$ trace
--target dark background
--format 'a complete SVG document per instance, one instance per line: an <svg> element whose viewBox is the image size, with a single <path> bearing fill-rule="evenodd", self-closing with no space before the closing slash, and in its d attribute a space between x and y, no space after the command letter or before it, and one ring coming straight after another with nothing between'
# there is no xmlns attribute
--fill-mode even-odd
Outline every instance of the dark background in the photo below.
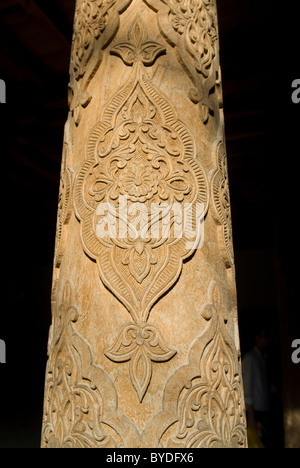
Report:
<svg viewBox="0 0 300 468"><path fill-rule="evenodd" d="M261 0L218 0L226 132L237 281L241 343L243 353L251 347L251 330L259 323L267 322L271 333L272 376L281 393L280 403L276 407L277 438L273 446L283 446L282 425L283 408L300 407L299 366L291 363L291 342L300 337L299 314L299 229L298 225L300 184L299 175L300 105L291 103L292 81L300 76L297 1L282 4ZM2 290L0 322L0 338L5 340L7 348L7 365L0 364L0 447L39 447L41 426L48 332L51 318L50 299L60 170L64 124L67 118L67 86L75 0L0 0L0 78L7 82L7 104L0 105L1 213L1 248Z"/></svg>

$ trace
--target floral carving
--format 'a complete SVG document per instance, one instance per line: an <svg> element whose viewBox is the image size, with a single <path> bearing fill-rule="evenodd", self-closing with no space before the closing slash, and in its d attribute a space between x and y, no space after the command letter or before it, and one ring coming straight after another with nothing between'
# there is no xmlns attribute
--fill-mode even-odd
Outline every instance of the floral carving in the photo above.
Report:
<svg viewBox="0 0 300 468"><path fill-rule="evenodd" d="M142 23L139 17L137 17L128 35L128 42L123 42L119 43L111 50L111 54L119 56L125 64L131 66L139 60L146 66L151 66L160 55L165 54L166 50L159 43L149 40L147 40Z"/></svg>
<svg viewBox="0 0 300 468"><path fill-rule="evenodd" d="M204 78L208 78L216 55L217 40L218 40L216 23L215 8L211 0L185 0L180 2L173 0L167 0L166 2L170 7L170 20L173 28L179 35L184 36L185 43L189 52L195 62L195 68Z"/></svg>
<svg viewBox="0 0 300 468"><path fill-rule="evenodd" d="M224 324L222 300L220 290L216 284L212 283L210 289L211 303L203 307L202 314L204 318L210 325L204 336L206 344L201 354L199 374L189 381L183 390L179 402L178 411L179 421L176 439L168 442L172 446L180 446L188 448L240 448L245 446L246 442L245 417L239 364L235 356L235 347ZM208 339L212 335L212 339Z"/></svg>
<svg viewBox="0 0 300 468"><path fill-rule="evenodd" d="M170 349L165 343L155 325L147 323L140 326L134 323L129 323L124 326L115 344L110 348L105 351L105 355L114 362L123 362L130 361L129 371L131 379L139 397L140 401L142 401L150 382L152 374L152 366L151 362L164 362L170 360L177 352Z"/></svg>
<svg viewBox="0 0 300 468"><path fill-rule="evenodd" d="M144 438L153 446L159 446L167 448L242 448L247 446L246 419L241 377L241 368L236 351L236 346L231 336L227 319L227 309L223 302L221 291L218 285L213 280L208 289L209 300L202 308L201 315L206 326L203 332L195 341L190 350L188 364L179 368L170 378L165 386L162 409L149 422L143 433Z"/></svg>
<svg viewBox="0 0 300 468"><path fill-rule="evenodd" d="M211 185L212 187L212 198L213 216L216 222L220 227L219 229L220 245L223 245L222 254L227 268L231 268L234 264L234 258L232 236L231 217L230 200L228 179L227 158L225 146L223 142L220 142L217 147L217 159L218 167L213 176Z"/></svg>
<svg viewBox="0 0 300 468"><path fill-rule="evenodd" d="M206 123L212 110L212 106L210 100L210 95L216 84L217 71L219 67L218 60L218 37L217 18L215 0L143 0L159 12L158 18L159 24L163 34L171 45L176 47L178 58L184 69L193 83L194 88L190 90L189 97L195 103L199 103L200 113L203 122Z"/></svg>
<svg viewBox="0 0 300 468"><path fill-rule="evenodd" d="M78 216L82 223L82 240L85 251L97 261L101 279L125 305L137 326L142 328L147 321L151 307L176 281L182 270L183 260L191 256L200 241L201 232L197 231L191 243L190 232L182 232L181 236L174 235L176 229L183 223L174 212L174 203L182 209L185 203L192 207L194 226L201 221L197 214L197 206L202 206L202 222L208 205L206 178L196 158L193 140L184 125L178 120L174 110L166 99L153 85L145 72L142 50L143 44L148 43L141 20L137 17L133 25L133 31L128 39L136 58L130 77L106 107L102 121L91 134L87 146L86 160L78 176L75 191L75 202ZM144 373L143 384L134 374L131 366L132 382L139 396L143 395L151 377L151 371ZM143 367L151 366L152 359L146 347L143 356ZM106 233L102 228L109 215L115 220ZM118 45L113 47L112 52L124 58L122 48ZM159 207L158 213L153 217L153 206ZM169 234L165 230L164 220L168 220ZM126 217L122 208L123 202L126 206ZM157 228L154 236L152 228ZM101 212L100 208L105 206L105 210ZM156 337L161 336L157 330ZM128 62L127 54L124 63Z"/></svg>
<svg viewBox="0 0 300 468"><path fill-rule="evenodd" d="M56 318L52 351L47 367L46 384L46 395L43 426L43 447L54 448L75 448L102 447L107 448L117 446L116 441L105 433L101 422L103 415L103 403L99 389L93 380L83 373L88 370L82 368L81 362L90 352L88 346L82 338L75 332L73 324L78 320L78 310L72 305L72 289L68 282L64 288L63 301L59 308ZM92 367L96 373L102 374L100 368Z"/></svg>
<svg viewBox="0 0 300 468"><path fill-rule="evenodd" d="M128 165L128 170L119 176L118 187L121 195L126 195L130 201L134 202L139 202L143 203L150 199L157 194L159 186L159 181L156 173L150 165L140 166L132 164L132 166Z"/></svg>
<svg viewBox="0 0 300 468"><path fill-rule="evenodd" d="M71 53L70 83L69 88L70 92L69 101L70 109L77 125L81 122L82 109L88 106L92 98L91 94L87 90L90 83L102 61L102 50L106 47L113 37L119 26L119 12L124 11L130 4L132 0L80 0L75 15L72 54Z"/></svg>

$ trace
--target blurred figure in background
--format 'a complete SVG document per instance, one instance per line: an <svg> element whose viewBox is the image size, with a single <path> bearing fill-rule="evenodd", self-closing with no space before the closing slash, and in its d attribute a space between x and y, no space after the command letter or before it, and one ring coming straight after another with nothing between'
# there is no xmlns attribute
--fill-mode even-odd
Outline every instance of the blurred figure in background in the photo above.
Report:
<svg viewBox="0 0 300 468"><path fill-rule="evenodd" d="M271 395L272 389L268 369L268 351L270 344L270 337L267 331L264 327L259 327L254 334L255 343L253 349L246 354L242 361L244 388L249 435L255 440L254 445L260 448L264 447L268 448L271 444L270 438L271 436ZM249 447L251 445L249 440Z"/></svg>

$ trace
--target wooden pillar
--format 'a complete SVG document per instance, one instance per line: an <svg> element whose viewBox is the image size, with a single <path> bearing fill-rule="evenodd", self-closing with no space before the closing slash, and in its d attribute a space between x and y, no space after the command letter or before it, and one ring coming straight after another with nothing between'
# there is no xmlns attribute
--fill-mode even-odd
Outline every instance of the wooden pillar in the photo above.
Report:
<svg viewBox="0 0 300 468"><path fill-rule="evenodd" d="M49 357L46 374L45 398L42 447L176 447L246 447L246 427L241 375L234 265L224 128L216 5L214 0L77 0L70 71L70 111L65 130L53 280L53 319L49 339Z"/></svg>

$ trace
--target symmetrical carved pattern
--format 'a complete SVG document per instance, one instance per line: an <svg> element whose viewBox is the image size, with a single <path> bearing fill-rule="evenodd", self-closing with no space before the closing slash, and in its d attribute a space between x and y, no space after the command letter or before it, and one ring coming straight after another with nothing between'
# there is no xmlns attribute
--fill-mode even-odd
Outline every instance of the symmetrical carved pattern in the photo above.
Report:
<svg viewBox="0 0 300 468"><path fill-rule="evenodd" d="M206 123L209 117L209 113L212 107L210 103L210 93L216 84L217 74L219 68L219 64L217 59L218 51L218 37L217 20L215 0L143 0L158 12L158 18L160 29L167 40L176 50L179 61L193 83L195 87L190 90L189 97L195 103L199 104L202 121Z"/></svg>
<svg viewBox="0 0 300 468"><path fill-rule="evenodd" d="M51 357L47 365L46 386L46 395L43 430L43 446L50 448L56 447L65 448L116 447L116 441L106 435L101 424L103 404L99 390L92 379L83 373L87 371L82 364L89 355L90 351L85 341L75 332L73 324L78 320L78 312L72 303L72 288L68 282L65 287L63 301L57 313ZM93 366L95 372L102 373L101 369Z"/></svg>
<svg viewBox="0 0 300 468"><path fill-rule="evenodd" d="M220 246L224 246L222 250L222 254L227 268L233 267L234 262L233 243L232 238L231 215L229 189L228 181L227 158L224 142L220 142L217 147L217 159L218 167L215 172L212 179L212 206L213 210L212 213L215 220L219 226L219 236Z"/></svg>
<svg viewBox="0 0 300 468"><path fill-rule="evenodd" d="M177 353L167 347L159 333L156 326L148 323L140 326L134 323L129 323L124 326L116 343L109 349L105 353L108 358L115 362L123 362L130 361L129 371L131 380L137 392L138 396L141 402L149 385L152 374L152 365L151 361L156 362L164 362L169 360Z"/></svg>
<svg viewBox="0 0 300 468"><path fill-rule="evenodd" d="M132 0L80 0L75 14L74 30L70 72L70 96L69 101L70 109L73 114L76 124L80 123L83 108L87 107L92 98L87 89L102 61L102 51L112 39L118 28L119 24L119 12L125 10L130 4Z"/></svg>
<svg viewBox="0 0 300 468"><path fill-rule="evenodd" d="M111 53L120 57L126 65L131 66L140 61L146 66L152 66L158 57L166 52L165 48L156 42L149 40L146 38L142 23L139 17L137 17L128 35L128 41L119 43L111 49Z"/></svg>
<svg viewBox="0 0 300 468"><path fill-rule="evenodd" d="M233 255L225 146L221 141L214 152L209 143L218 140L223 127L221 107L221 78L219 66L218 37L215 0L144 0L127 10L133 0L77 0L70 74L70 130L66 135L60 186L53 294L53 322L50 330L42 440L42 447L163 447L167 448L246 447L246 429L240 365L233 336L236 332L234 310L235 299L229 279L233 270ZM90 294L94 279L93 263L79 278L72 262L88 266L78 245L78 231L70 231L72 207L80 223L81 244L86 255L96 262L102 282L127 309L127 317L119 329L111 328L107 337L102 340L97 330L96 309L99 301L101 321L108 320L112 302L110 297ZM163 75L168 78L175 69L179 71L178 86L173 95L178 96L185 90L192 102L199 105L203 135L192 135L177 114L174 106L158 87ZM90 131L89 118L81 120L100 82L93 81L104 55L120 86L107 100L105 105L96 103L88 108L87 118L102 105L101 120ZM203 224L209 205L209 217L205 234L208 239L204 249L197 253L178 287L183 287L192 280L190 291L198 290L196 304L190 308L180 300L179 309L166 313L173 307L160 300L175 284L182 272L185 259L189 260L203 241ZM203 153L203 141L210 151L203 159L209 174L210 188L196 152L197 144ZM216 244L221 250L228 271L224 278L220 278L219 259L214 258ZM194 107L184 96L177 108L187 113L186 121L191 122ZM194 338L177 336L177 322L187 320L182 329L187 336L189 323L195 324ZM64 274L79 287L81 294L75 299L70 281L64 282ZM81 135L88 135L84 159L79 142ZM107 86L101 95L104 100L115 84L106 82ZM173 349L165 340L164 335L177 342ZM69 163L77 170L74 184ZM151 37L141 18L146 18ZM130 379L132 386L128 388L126 377ZM124 13L119 31L119 17ZM168 52L167 60L160 57ZM179 299L176 291L172 300ZM72 241L68 245L66 233Z"/></svg>
<svg viewBox="0 0 300 468"><path fill-rule="evenodd" d="M166 385L165 398L178 388L179 389L178 402L173 419L178 421L177 425L176 436L167 441L166 445L170 447L201 448L223 448L244 447L246 443L245 415L242 391L241 372L236 353L235 345L226 328L223 311L223 307L220 288L212 281L209 292L211 302L204 306L202 310L202 316L209 325L202 335L197 339L190 352L190 360L189 365L179 369ZM165 400L165 408L171 413L172 404Z"/></svg>
<svg viewBox="0 0 300 468"><path fill-rule="evenodd" d="M207 183L203 171L196 160L193 140L184 125L180 122L168 101L152 84L143 67L146 59L152 63L163 51L160 45L147 39L142 21L137 17L127 43L117 44L111 52L120 56L126 65L135 59L132 75L106 107L102 122L96 127L88 141L86 160L77 178L75 197L78 216L82 221L82 239L85 251L97 261L102 280L126 306L143 336L151 307L176 281L182 269L183 260L191 256L199 242L199 232L191 239L191 232L181 232L182 236L174 236L175 230L183 226L183 218L179 219L173 208L175 204L183 211L184 204L189 204L193 210L194 230L197 222L197 209L202 206L202 218L207 210ZM143 371L140 379L132 373L136 366L131 364L132 381L141 400L150 381L153 356L143 344L143 353L138 355ZM175 353L163 345L163 352L155 358L160 361L170 359ZM106 232L102 228L108 217L107 211L116 221ZM164 210L163 216L160 211L153 216L153 205ZM156 328L154 334L159 343L163 342ZM170 230L167 236L164 228L166 219ZM124 339L124 330L118 339L118 343ZM106 354L110 358L113 354L109 349ZM125 215L122 203L127 205ZM152 230L157 227L155 237ZM107 208L101 211L98 206ZM130 354L131 359L137 355Z"/></svg>

